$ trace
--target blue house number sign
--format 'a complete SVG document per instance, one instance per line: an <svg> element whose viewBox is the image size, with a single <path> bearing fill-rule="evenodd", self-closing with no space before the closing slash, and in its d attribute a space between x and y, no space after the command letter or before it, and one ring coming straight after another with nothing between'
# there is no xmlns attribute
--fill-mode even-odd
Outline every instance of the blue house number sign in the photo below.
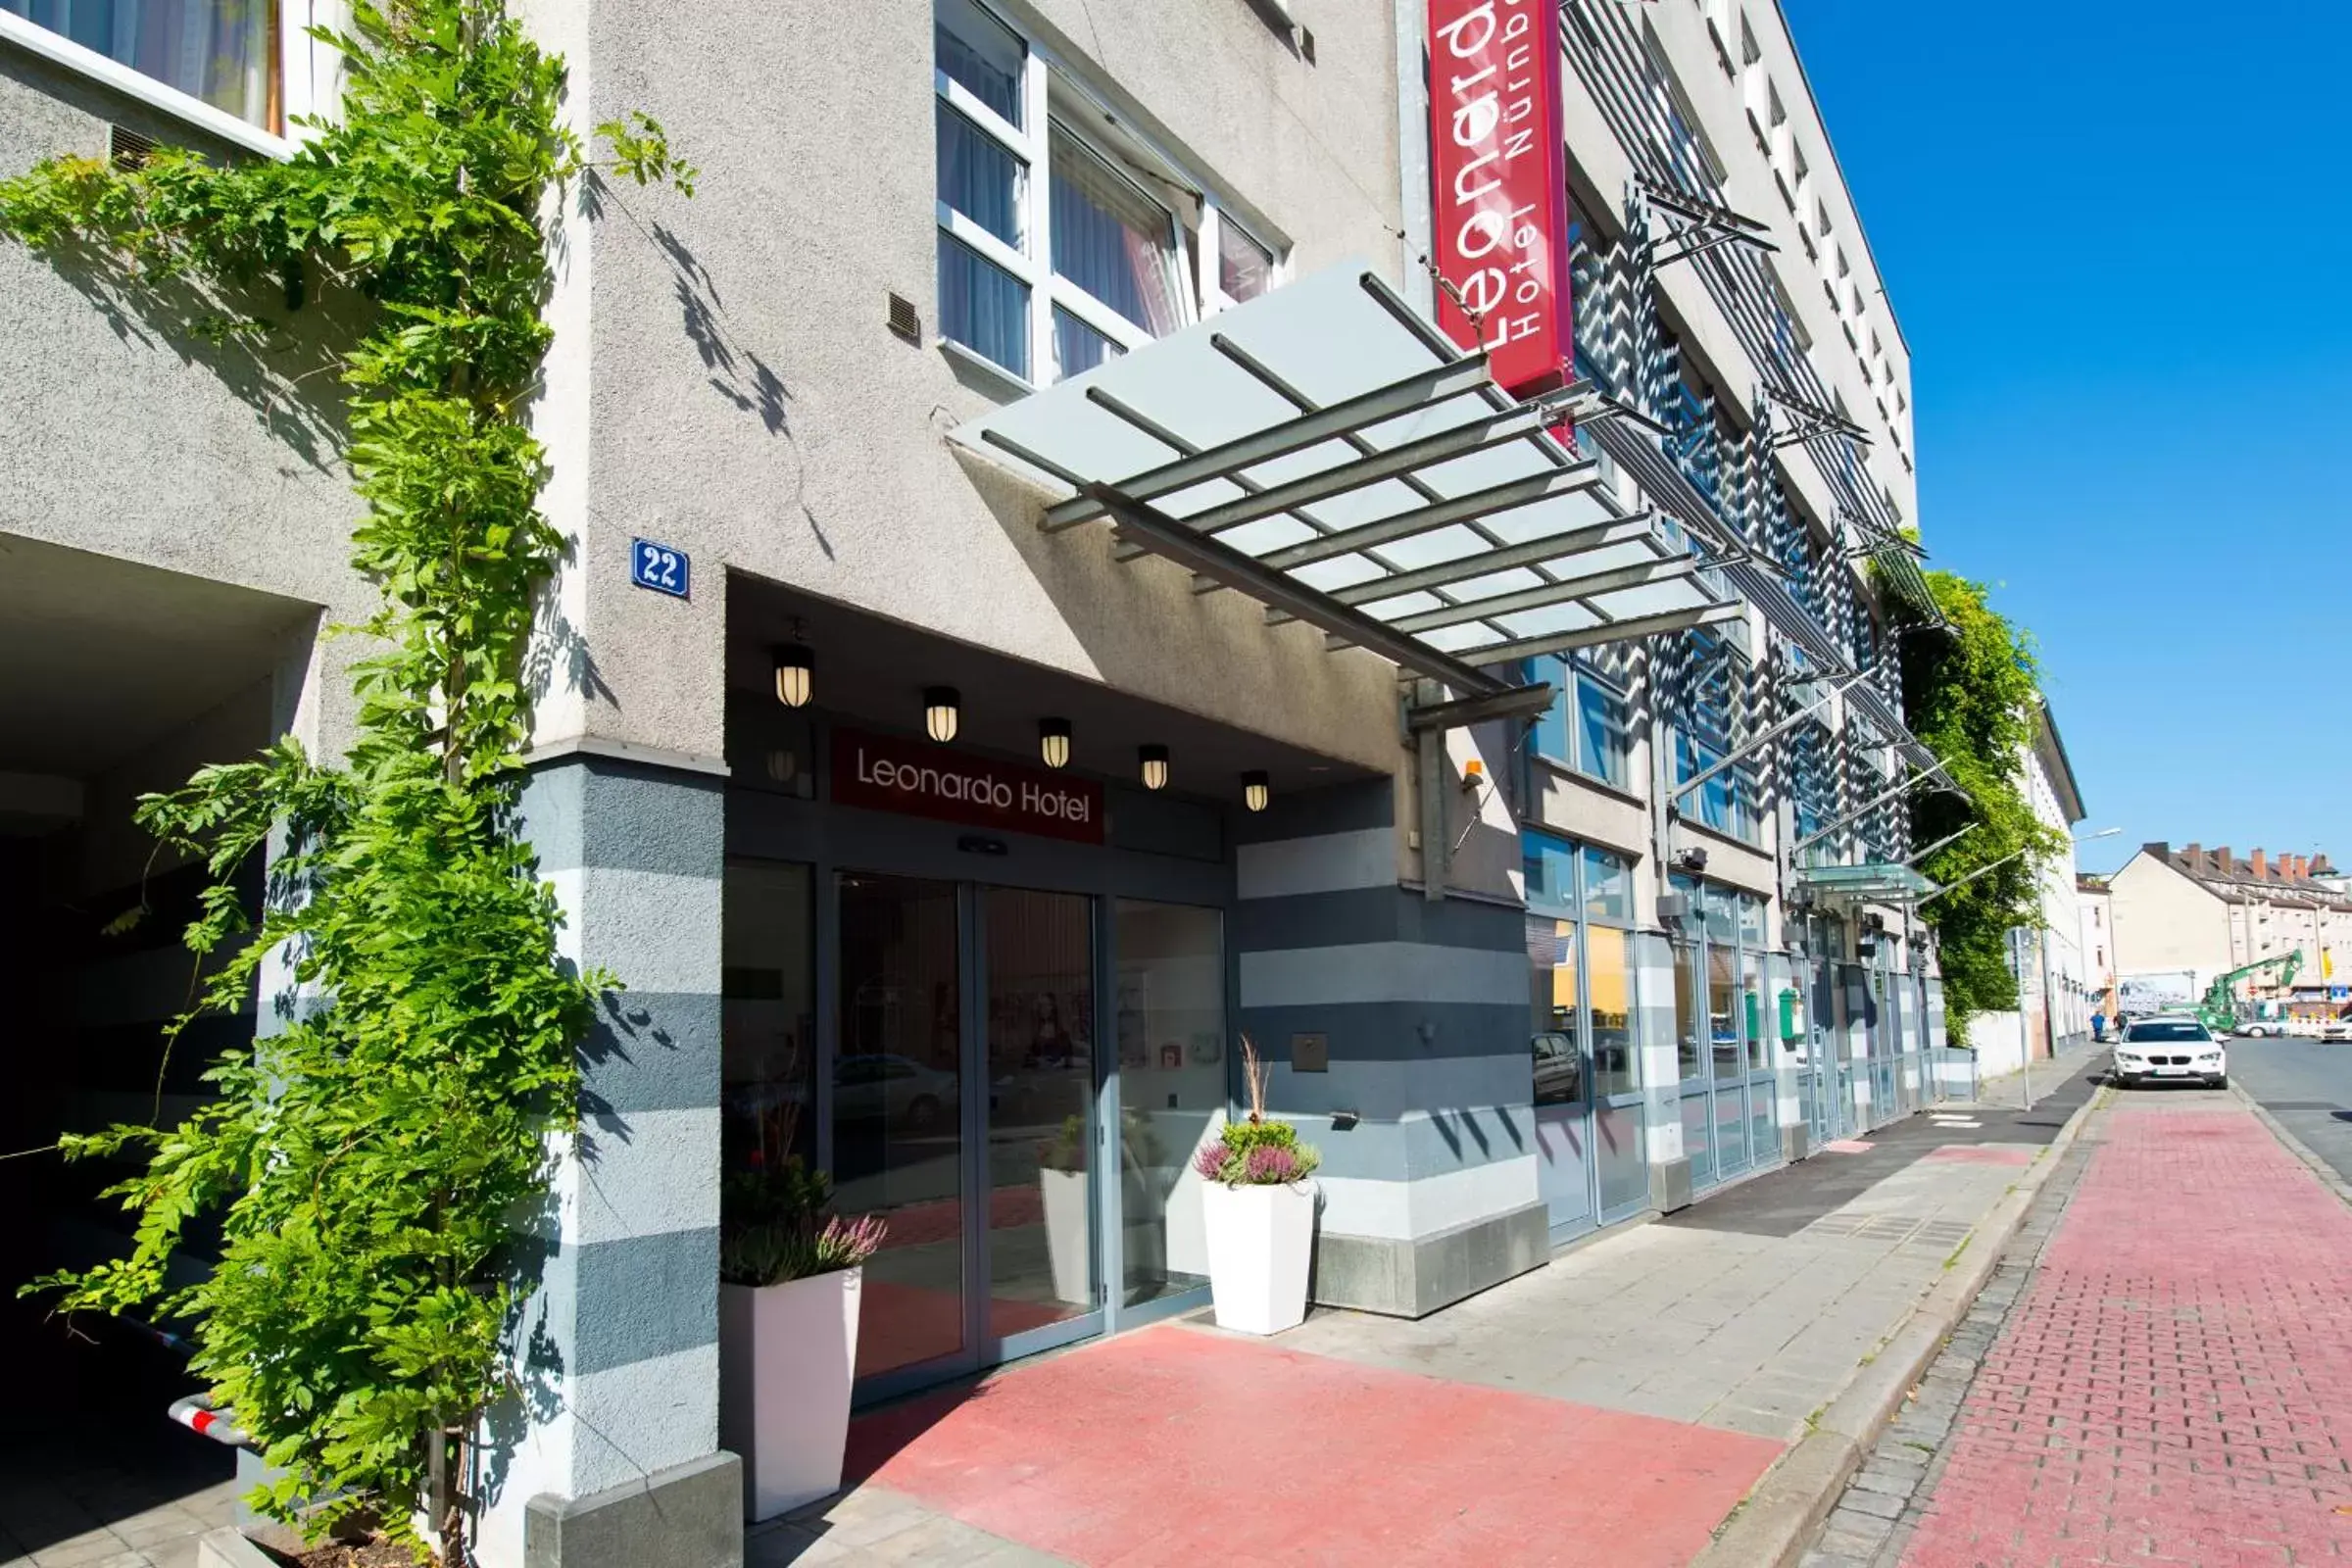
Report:
<svg viewBox="0 0 2352 1568"><path fill-rule="evenodd" d="M684 552L641 538L632 541L631 580L637 586L681 598L690 597L690 558Z"/></svg>

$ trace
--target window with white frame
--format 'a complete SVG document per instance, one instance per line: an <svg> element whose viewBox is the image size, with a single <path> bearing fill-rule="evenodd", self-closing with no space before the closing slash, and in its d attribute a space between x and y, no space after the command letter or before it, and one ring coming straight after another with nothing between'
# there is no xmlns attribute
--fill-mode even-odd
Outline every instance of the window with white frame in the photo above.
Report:
<svg viewBox="0 0 2352 1568"><path fill-rule="evenodd" d="M1108 117L1010 24L973 0L936 0L934 64L940 332L944 337L1020 378L1041 385L1087 370L1209 314L1262 294L1279 280L1279 256L1198 185L1150 150L1082 128Z"/></svg>
<svg viewBox="0 0 2352 1568"><path fill-rule="evenodd" d="M120 64L267 130L281 129L277 63L274 57L275 0L0 0L0 11L11 13Z"/></svg>
<svg viewBox="0 0 2352 1568"><path fill-rule="evenodd" d="M1682 786L1722 763L1740 745L1741 710L1748 678L1746 662L1727 639L1707 629L1686 633L1685 658L1675 727L1675 784ZM1751 844L1759 839L1758 785L1752 760L1718 771L1679 800L1684 816Z"/></svg>

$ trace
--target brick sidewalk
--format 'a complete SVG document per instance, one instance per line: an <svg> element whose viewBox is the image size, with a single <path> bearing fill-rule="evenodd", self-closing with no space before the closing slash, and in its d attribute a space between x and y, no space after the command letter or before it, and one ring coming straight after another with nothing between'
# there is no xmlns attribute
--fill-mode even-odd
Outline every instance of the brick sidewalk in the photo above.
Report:
<svg viewBox="0 0 2352 1568"><path fill-rule="evenodd" d="M1927 1481L1914 1531L1879 1557L1924 1568L2166 1563L2223 1565L2309 1563L2352 1556L2352 1214L2233 1100L2218 1094L2123 1097L2092 1125L2072 1201L1959 1406L1957 1435ZM1888 1517L1899 1505L1865 1476L1840 1513L1874 1502Z"/></svg>

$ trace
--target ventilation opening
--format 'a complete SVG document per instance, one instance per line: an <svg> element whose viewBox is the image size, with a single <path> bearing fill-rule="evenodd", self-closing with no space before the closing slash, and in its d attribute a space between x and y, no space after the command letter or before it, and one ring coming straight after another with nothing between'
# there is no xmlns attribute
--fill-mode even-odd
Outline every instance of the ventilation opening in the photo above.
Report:
<svg viewBox="0 0 2352 1568"><path fill-rule="evenodd" d="M896 335L919 348L922 336L919 314L911 301L893 293L888 296L888 327Z"/></svg>
<svg viewBox="0 0 2352 1568"><path fill-rule="evenodd" d="M155 152L157 144L152 138L120 125L109 125L109 157L115 168L127 172L141 168Z"/></svg>

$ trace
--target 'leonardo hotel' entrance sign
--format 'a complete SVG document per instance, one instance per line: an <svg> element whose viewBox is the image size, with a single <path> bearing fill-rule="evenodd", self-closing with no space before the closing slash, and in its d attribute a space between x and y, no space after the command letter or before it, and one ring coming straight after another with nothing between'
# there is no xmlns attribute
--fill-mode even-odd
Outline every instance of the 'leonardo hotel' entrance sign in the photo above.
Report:
<svg viewBox="0 0 2352 1568"><path fill-rule="evenodd" d="M1522 398L1564 385L1572 363L1569 228L1561 121L1561 55L1555 0L1430 0L1430 74L1436 266L1440 276L1439 324L1462 347L1487 349L1494 383Z"/></svg>
<svg viewBox="0 0 2352 1568"><path fill-rule="evenodd" d="M927 817L961 824L1100 844L1104 840L1102 792L1099 783L968 756L927 742L881 737L850 729L835 729L832 738L832 795L837 804Z"/></svg>

